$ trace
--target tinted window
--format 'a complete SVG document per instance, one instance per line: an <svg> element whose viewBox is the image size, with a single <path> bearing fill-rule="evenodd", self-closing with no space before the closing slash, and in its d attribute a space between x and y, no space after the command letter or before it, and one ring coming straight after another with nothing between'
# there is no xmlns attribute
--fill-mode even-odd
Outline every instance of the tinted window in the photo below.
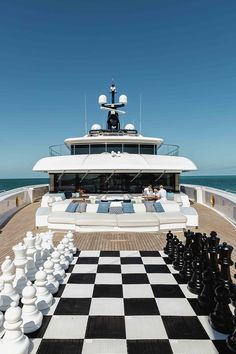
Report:
<svg viewBox="0 0 236 354"><path fill-rule="evenodd" d="M133 154L138 154L139 150L138 152L139 148L138 150L138 145L134 144L125 144L124 147L124 152L130 153Z"/></svg>
<svg viewBox="0 0 236 354"><path fill-rule="evenodd" d="M94 145L90 145L90 154L99 154L105 152L105 144L92 144Z"/></svg>
<svg viewBox="0 0 236 354"><path fill-rule="evenodd" d="M107 152L113 152L111 151L118 152L118 151L122 152L122 144L107 144Z"/></svg>
<svg viewBox="0 0 236 354"><path fill-rule="evenodd" d="M71 153L72 155L75 154L89 154L89 145L72 145L71 149Z"/></svg>
<svg viewBox="0 0 236 354"><path fill-rule="evenodd" d="M153 155L154 153L154 145L140 145L140 154L148 154Z"/></svg>

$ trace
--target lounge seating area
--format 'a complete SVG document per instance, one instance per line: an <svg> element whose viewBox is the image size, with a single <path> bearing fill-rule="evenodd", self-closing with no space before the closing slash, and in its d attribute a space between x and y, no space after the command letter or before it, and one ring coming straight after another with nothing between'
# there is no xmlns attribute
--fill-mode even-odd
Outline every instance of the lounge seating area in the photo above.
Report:
<svg viewBox="0 0 236 354"><path fill-rule="evenodd" d="M142 232L166 230L170 229L175 230L182 230L187 227L198 227L198 215L195 209L189 206L182 206L189 204L180 203L172 200L162 201L145 201L140 197L135 197L130 200L124 199L125 200L109 199L100 200L94 196L90 196L86 201L75 199L66 199L62 192L60 195L53 195L47 194L42 199L41 207L36 211L36 227L45 227L56 230L71 230L85 232L105 231L132 232Z"/></svg>

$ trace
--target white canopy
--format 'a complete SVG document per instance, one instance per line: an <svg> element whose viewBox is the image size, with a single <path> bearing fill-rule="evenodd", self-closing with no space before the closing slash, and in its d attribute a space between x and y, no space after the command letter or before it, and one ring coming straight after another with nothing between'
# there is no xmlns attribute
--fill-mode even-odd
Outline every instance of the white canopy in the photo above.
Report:
<svg viewBox="0 0 236 354"><path fill-rule="evenodd" d="M87 172L91 173L108 172L141 172L145 173L152 172L173 172L192 171L197 169L196 165L190 160L184 157L160 155L144 155L124 153L119 154L104 153L99 154L83 155L56 156L43 158L38 161L33 168L33 171L37 171L53 173L57 173L64 172L73 173Z"/></svg>

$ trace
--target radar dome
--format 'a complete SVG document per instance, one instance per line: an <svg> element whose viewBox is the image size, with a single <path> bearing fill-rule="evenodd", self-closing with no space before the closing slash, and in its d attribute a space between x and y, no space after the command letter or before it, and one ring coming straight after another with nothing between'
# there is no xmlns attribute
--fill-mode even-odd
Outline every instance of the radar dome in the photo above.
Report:
<svg viewBox="0 0 236 354"><path fill-rule="evenodd" d="M120 95L119 99L119 103L126 104L127 104L127 96L125 95Z"/></svg>
<svg viewBox="0 0 236 354"><path fill-rule="evenodd" d="M125 129L128 130L135 130L135 126L133 124L129 123L125 125Z"/></svg>
<svg viewBox="0 0 236 354"><path fill-rule="evenodd" d="M100 124L95 123L95 125L94 123L91 127L91 130L101 130L102 129Z"/></svg>
<svg viewBox="0 0 236 354"><path fill-rule="evenodd" d="M101 105L107 103L107 96L105 95L100 95L99 98L99 104Z"/></svg>

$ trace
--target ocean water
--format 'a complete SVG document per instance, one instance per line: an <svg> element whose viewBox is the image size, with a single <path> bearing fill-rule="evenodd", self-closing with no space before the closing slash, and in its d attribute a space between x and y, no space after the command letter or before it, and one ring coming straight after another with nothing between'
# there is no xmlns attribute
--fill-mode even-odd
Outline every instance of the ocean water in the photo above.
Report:
<svg viewBox="0 0 236 354"><path fill-rule="evenodd" d="M220 189L230 192L236 193L236 175L231 175L229 176L180 176L180 183L191 184L202 185ZM50 181L46 178L24 178L20 179L0 179L0 192L4 190L8 190L24 186L40 184L45 184Z"/></svg>

